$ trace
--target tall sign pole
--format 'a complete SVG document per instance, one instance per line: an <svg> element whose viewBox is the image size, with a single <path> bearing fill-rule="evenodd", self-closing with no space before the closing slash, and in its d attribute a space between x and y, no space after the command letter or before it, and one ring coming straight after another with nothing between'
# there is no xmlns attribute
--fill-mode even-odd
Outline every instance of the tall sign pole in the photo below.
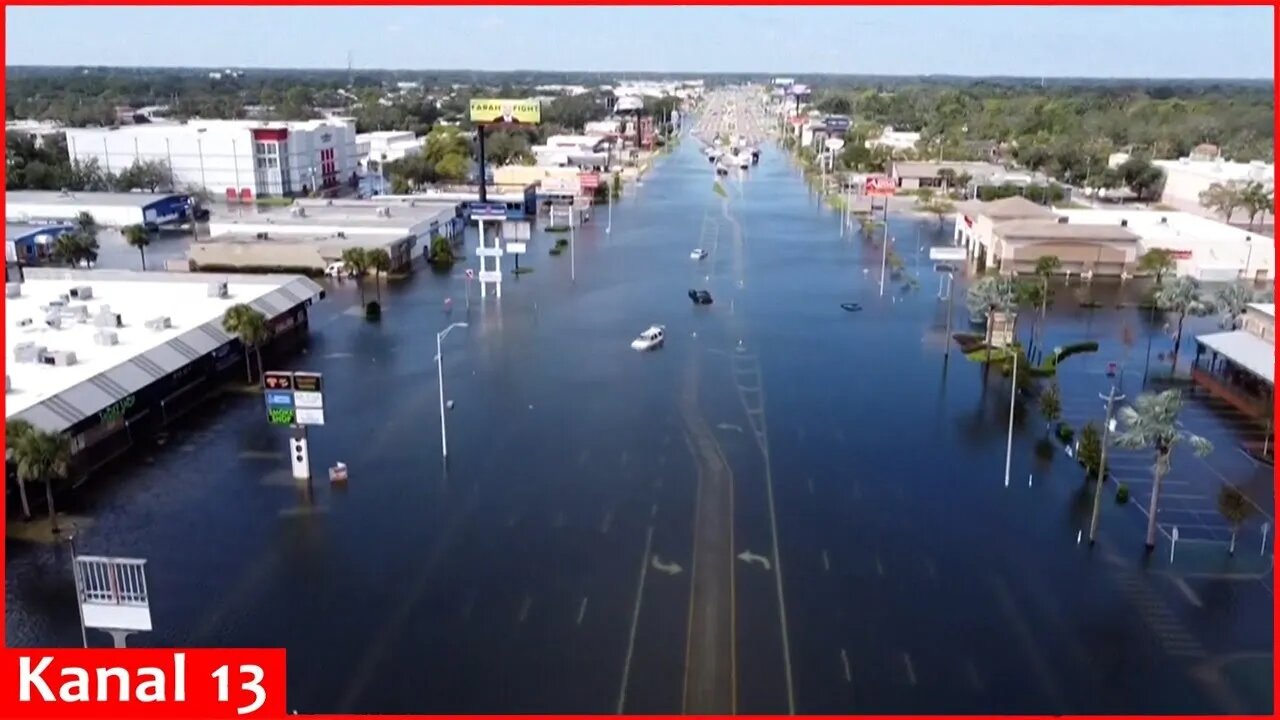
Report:
<svg viewBox="0 0 1280 720"><path fill-rule="evenodd" d="M268 371L263 374L264 394L269 424L276 426L282 426L291 428L290 454L293 477L300 481L309 481L312 476L309 452L309 426L324 426L323 379L320 373L297 371Z"/></svg>

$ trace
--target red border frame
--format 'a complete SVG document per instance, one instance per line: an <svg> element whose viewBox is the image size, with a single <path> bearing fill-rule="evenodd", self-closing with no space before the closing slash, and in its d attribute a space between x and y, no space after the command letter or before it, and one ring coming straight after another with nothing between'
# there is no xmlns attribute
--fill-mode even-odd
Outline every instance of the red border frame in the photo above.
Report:
<svg viewBox="0 0 1280 720"><path fill-rule="evenodd" d="M501 5L542 6L648 6L671 5L694 6L788 5L793 6L841 6L850 5L899 6L946 5L1017 6L1038 5L1051 6L1067 4L1048 2L1018 2L1014 0L989 0L977 3L966 3L944 0L931 2L927 0L897 0L882 3L826 0L786 3L764 0L741 0L731 3L708 0L686 0L682 2L640 2L633 0L560 0L556 2L541 2L537 0L508 0ZM157 0L136 0L127 3L109 0L81 0L75 3L64 0L24 0L20 2L5 2L6 8L10 6L115 6L119 5L192 6L349 6L356 5L379 6L419 6L424 5L447 6L489 5L481 2L407 2L403 0L312 0L308 2L212 2L205 0L187 0L176 2L165 2ZM1163 2L1159 0L1133 0L1123 4L1137 6L1195 6L1216 5L1277 7L1277 1L1263 2L1252 0L1241 2ZM1280 625L1275 621L1280 603L1276 603L1273 596L1273 700L1272 717L1279 717L1275 698L1276 686L1280 684L1280 665L1276 665L1274 651L1280 640ZM972 716L948 715L925 716L896 715L892 716L859 716L889 719L916 717L951 718L966 720ZM1125 718L1162 716L1122 716L1066 716L1090 720L1120 720ZM1115 4L1101 0L1083 0L1070 5L1109 6ZM1273 37L1280 34L1280 11L1273 14ZM365 718L370 716L317 715L300 717L343 718ZM1059 717L1058 716L1000 716L1033 719ZM445 717L450 716L378 716L390 718ZM506 718L498 715L476 715L462 717L493 718ZM1195 717L1212 718L1224 716L1164 716L1182 719ZM0 566L4 565L4 546L0 544ZM0 512L5 511L5 498L0 493ZM1275 120L1275 136L1280 137L1280 123ZM0 573L0 590L4 590L5 576ZM1280 415L1280 396L1275 401L1276 412ZM0 76L0 91L5 87L4 79ZM551 715L542 717L593 717ZM7 23L7 14L0 24ZM813 717L844 717L840 716L808 716ZM4 601L0 592L0 607ZM1280 91L1275 97L1280 102ZM641 717L667 717L663 716L636 716ZM1273 430L1279 438L1280 431Z"/></svg>

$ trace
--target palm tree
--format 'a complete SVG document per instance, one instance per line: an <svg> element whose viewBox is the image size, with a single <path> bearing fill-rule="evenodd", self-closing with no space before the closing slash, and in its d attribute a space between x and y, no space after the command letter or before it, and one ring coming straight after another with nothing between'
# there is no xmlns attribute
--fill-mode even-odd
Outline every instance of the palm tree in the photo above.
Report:
<svg viewBox="0 0 1280 720"><path fill-rule="evenodd" d="M347 248L342 251L341 259L348 269L355 277L360 297L362 309L365 305L365 298L363 284L364 277L370 268L369 255L367 250L362 248Z"/></svg>
<svg viewBox="0 0 1280 720"><path fill-rule="evenodd" d="M1214 308L1221 314L1223 325L1233 330L1237 328L1240 316L1242 316L1250 303L1259 302L1258 295L1248 286L1238 283L1234 283L1216 290L1214 297Z"/></svg>
<svg viewBox="0 0 1280 720"><path fill-rule="evenodd" d="M384 248L379 248L367 251L367 259L370 269L374 272L377 303L381 306L380 285L381 275L390 271L392 264L391 258L389 252Z"/></svg>
<svg viewBox="0 0 1280 720"><path fill-rule="evenodd" d="M227 333L237 336L241 341L244 348L246 364L247 382L253 383L252 367L249 361L249 351L251 347L254 351L260 373L263 368L261 354L261 346L270 335L270 329L265 315L260 311L246 304L241 303L228 308L223 316L222 327Z"/></svg>
<svg viewBox="0 0 1280 720"><path fill-rule="evenodd" d="M81 211L76 215L75 223L77 230L95 239L100 228L94 217L89 212Z"/></svg>
<svg viewBox="0 0 1280 720"><path fill-rule="evenodd" d="M1257 182L1249 182L1239 194L1239 202L1242 208L1248 213L1249 221L1249 227L1253 227L1256 218L1260 215L1264 217L1273 205L1274 199L1274 193L1261 183Z"/></svg>
<svg viewBox="0 0 1280 720"><path fill-rule="evenodd" d="M1148 512L1146 545L1149 551L1155 546L1159 497L1163 479L1170 469L1170 457L1175 446L1184 442L1188 443L1196 455L1202 457L1213 451L1213 445L1206 439L1182 429L1178 416L1182 406L1180 390L1172 389L1157 393L1141 393L1132 406L1121 407L1116 415L1124 427L1113 436L1115 446L1129 450L1154 449L1156 454L1153 470L1153 483Z"/></svg>
<svg viewBox="0 0 1280 720"><path fill-rule="evenodd" d="M1203 315L1211 311L1211 305L1202 299L1198 281L1189 277L1183 276L1177 278L1168 285L1162 286L1157 290L1155 297L1155 305L1162 310L1177 313L1178 317L1177 331L1174 342L1171 375L1175 374L1185 318L1189 315Z"/></svg>
<svg viewBox="0 0 1280 720"><path fill-rule="evenodd" d="M15 419L6 421L5 439L6 443L6 464L10 461L16 461L17 447L22 437L34 430L33 426L25 420ZM17 482L22 513L24 520L31 520L31 514L29 502L26 490L26 483L19 477Z"/></svg>
<svg viewBox="0 0 1280 720"><path fill-rule="evenodd" d="M1047 308L1047 300L1049 295L1048 288L1048 279L1059 270L1062 264L1060 258L1054 255L1045 255L1038 258L1035 264L1034 274L1041 278L1042 293L1040 299L1040 314L1042 319L1045 316Z"/></svg>
<svg viewBox="0 0 1280 720"><path fill-rule="evenodd" d="M1046 422L1046 437L1052 427L1061 417L1061 398L1060 389L1056 381L1040 393L1039 399L1040 411Z"/></svg>
<svg viewBox="0 0 1280 720"><path fill-rule="evenodd" d="M1232 528L1230 545L1228 551L1230 555L1234 555L1238 530L1245 520L1252 514L1253 508L1247 497L1234 486L1224 483L1220 490L1217 501L1219 512Z"/></svg>
<svg viewBox="0 0 1280 720"><path fill-rule="evenodd" d="M20 435L14 450L14 455L19 483L41 481L45 483L49 517L52 532L59 533L53 495L52 485L55 480L67 477L71 454L69 437L62 433L50 433L33 428Z"/></svg>
<svg viewBox="0 0 1280 720"><path fill-rule="evenodd" d="M150 234L143 225L137 224L133 224L124 228L123 233L125 239L128 245L137 249L140 253L142 270L146 271L145 254L145 248L149 246L151 239Z"/></svg>

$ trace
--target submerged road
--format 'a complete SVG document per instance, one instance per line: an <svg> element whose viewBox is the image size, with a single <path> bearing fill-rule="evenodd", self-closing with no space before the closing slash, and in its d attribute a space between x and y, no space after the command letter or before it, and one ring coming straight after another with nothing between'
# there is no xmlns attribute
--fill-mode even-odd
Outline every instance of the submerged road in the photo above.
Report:
<svg viewBox="0 0 1280 720"><path fill-rule="evenodd" d="M723 181L727 199L713 192L714 170L689 136L613 208L613 232L605 235L601 213L576 234L577 281L571 281L567 258L545 254L555 236L536 234L522 263L535 271L506 278L503 299L463 303L464 267L385 286L382 323L363 322L351 284L336 285L317 310L311 345L292 367L325 373L327 425L312 434L316 469L341 459L352 471L345 489L318 483L306 494L290 480L285 436L266 429L260 398L236 395L217 401L118 471L96 478L63 509L95 519L76 541L80 552L147 557L156 630L130 638L134 646L278 646L289 650L289 704L303 713L1209 713L1269 711L1270 606L1230 584L1187 581L1201 606L1165 577L1137 566L1142 521L1109 504L1097 553L1074 545L1081 514L1079 468L1031 454L1043 424L1018 418L1014 469L1035 484L1002 485L1007 395L968 363L941 363L945 306L936 299L928 247L951 237L935 220L889 219L906 272L878 296L879 247L851 231L842 239L834 213L820 206L787 158L766 142L759 166ZM15 646L78 646L80 638L65 549L6 545L6 640ZM450 335L444 353L451 458L440 462L433 332L464 318L471 326ZM1093 320L1069 308L1050 312L1054 342L1079 341ZM630 338L653 322L667 325L667 347L645 355L629 350ZM716 304L691 306L690 288L708 288ZM861 314L838 309L849 300L863 304Z"/></svg>

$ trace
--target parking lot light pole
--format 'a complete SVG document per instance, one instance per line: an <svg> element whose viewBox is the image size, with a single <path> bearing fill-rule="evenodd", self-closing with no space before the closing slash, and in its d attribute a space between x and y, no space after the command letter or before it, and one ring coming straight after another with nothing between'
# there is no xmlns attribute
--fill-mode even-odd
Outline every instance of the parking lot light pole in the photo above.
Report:
<svg viewBox="0 0 1280 720"><path fill-rule="evenodd" d="M440 420L441 424L442 457L447 459L447 439L445 413L445 404L443 378L442 341L452 330L459 327L464 328L469 327L467 322L455 322L436 334L437 344L437 351L436 358L438 373Z"/></svg>
<svg viewBox="0 0 1280 720"><path fill-rule="evenodd" d="M1015 403L1018 389L1017 384L1018 354L1016 346L1013 351L1013 370L1011 376L1011 393L1008 430L1006 456L1005 476L1004 481L1005 487L1010 486L1011 462L1011 457Z"/></svg>
<svg viewBox="0 0 1280 720"><path fill-rule="evenodd" d="M1102 487L1105 481L1107 453L1113 420L1112 413L1115 401L1125 399L1124 395L1116 395L1116 388L1113 384L1108 394L1098 396L1106 401L1106 407L1099 468L1095 487L1089 532L1089 540L1090 546L1094 543L1099 522Z"/></svg>

